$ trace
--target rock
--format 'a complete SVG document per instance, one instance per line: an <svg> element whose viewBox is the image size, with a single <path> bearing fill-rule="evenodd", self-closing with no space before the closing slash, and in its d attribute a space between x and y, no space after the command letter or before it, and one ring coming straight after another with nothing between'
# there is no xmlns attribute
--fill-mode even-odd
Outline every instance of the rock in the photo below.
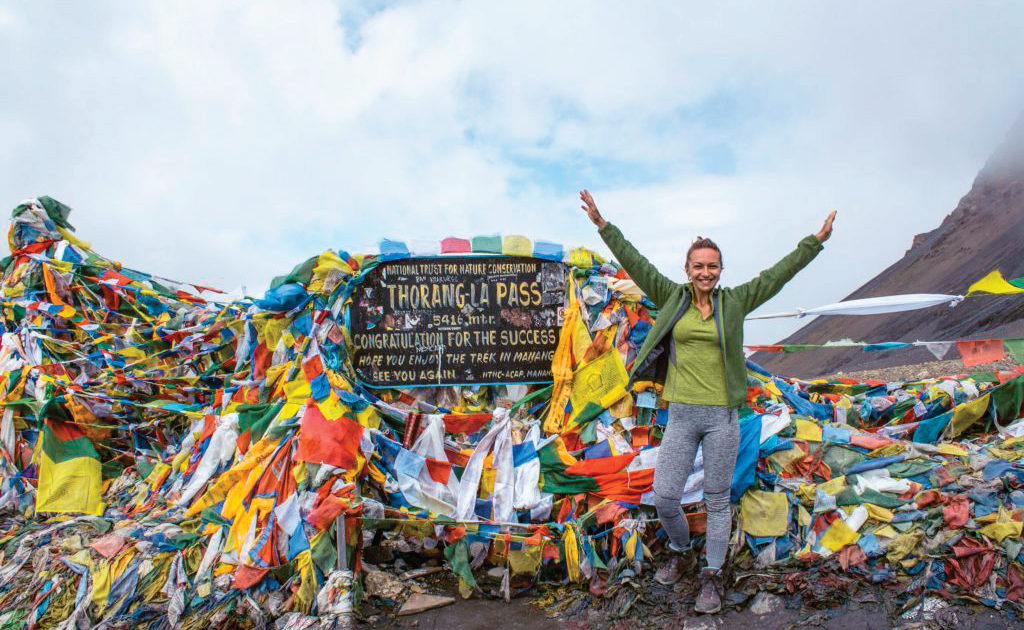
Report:
<svg viewBox="0 0 1024 630"><path fill-rule="evenodd" d="M276 619L273 624L274 630L303 630L317 626L320 620L317 617L305 616L297 612L289 612Z"/></svg>
<svg viewBox="0 0 1024 630"><path fill-rule="evenodd" d="M720 620L715 616L698 616L694 617L687 617L683 625L683 630L717 630L720 624Z"/></svg>
<svg viewBox="0 0 1024 630"><path fill-rule="evenodd" d="M454 603L455 599L451 597L414 593L406 601L398 612L398 616L410 615L415 614Z"/></svg>
<svg viewBox="0 0 1024 630"><path fill-rule="evenodd" d="M365 561L375 565L393 562L394 556L391 550L382 546L371 546L365 548L363 552L363 557Z"/></svg>
<svg viewBox="0 0 1024 630"><path fill-rule="evenodd" d="M399 580L405 581L426 576L443 570L443 567L426 567L417 569L410 570L403 573L399 576Z"/></svg>
<svg viewBox="0 0 1024 630"><path fill-rule="evenodd" d="M750 598L749 594L742 590L737 589L727 590L724 598L723 605L728 606L738 606L742 604Z"/></svg>
<svg viewBox="0 0 1024 630"><path fill-rule="evenodd" d="M752 614L761 615L775 614L780 612L785 608L785 604L782 598L770 592L760 591L755 597L749 609Z"/></svg>
<svg viewBox="0 0 1024 630"><path fill-rule="evenodd" d="M368 595L390 600L399 600L406 589L401 581L393 574L381 571L368 571L364 579L365 590Z"/></svg>
<svg viewBox="0 0 1024 630"><path fill-rule="evenodd" d="M414 549L408 540L404 538L397 538L383 541L382 545L400 553L409 553L414 551Z"/></svg>
<svg viewBox="0 0 1024 630"><path fill-rule="evenodd" d="M922 599L919 604L906 611L901 617L903 620L912 621L929 621L936 620L951 606L948 602L938 597L930 596ZM949 611L952 612L955 620L955 611Z"/></svg>

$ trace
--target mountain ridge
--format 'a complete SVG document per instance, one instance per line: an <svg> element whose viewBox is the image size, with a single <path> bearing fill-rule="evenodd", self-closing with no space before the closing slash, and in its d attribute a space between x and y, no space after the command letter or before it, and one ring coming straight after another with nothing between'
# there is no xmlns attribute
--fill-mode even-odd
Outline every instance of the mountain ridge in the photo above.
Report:
<svg viewBox="0 0 1024 630"><path fill-rule="evenodd" d="M954 209L932 230L915 235L905 255L844 298L846 300L906 293L965 294L969 285L996 268L1007 278L1024 276L1024 114L976 176L969 191L959 201ZM1019 295L985 296L970 297L955 308L939 307L884 315L819 317L778 343L785 344L817 344L848 338L857 341L935 341L1024 336L1024 300ZM935 360L927 348L917 348L880 352L867 352L857 349L822 350L796 353L756 353L751 359L776 373L807 377Z"/></svg>

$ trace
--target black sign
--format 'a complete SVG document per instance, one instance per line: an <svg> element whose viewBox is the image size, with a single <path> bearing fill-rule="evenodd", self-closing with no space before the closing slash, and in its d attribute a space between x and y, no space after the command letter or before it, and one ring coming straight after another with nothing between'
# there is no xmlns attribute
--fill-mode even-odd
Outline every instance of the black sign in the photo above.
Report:
<svg viewBox="0 0 1024 630"><path fill-rule="evenodd" d="M353 295L350 320L356 373L363 382L374 387L397 387L486 383L526 383L551 381L551 362L557 345L566 297L566 267L562 264L532 257L454 257L414 258L383 262L370 272Z"/></svg>

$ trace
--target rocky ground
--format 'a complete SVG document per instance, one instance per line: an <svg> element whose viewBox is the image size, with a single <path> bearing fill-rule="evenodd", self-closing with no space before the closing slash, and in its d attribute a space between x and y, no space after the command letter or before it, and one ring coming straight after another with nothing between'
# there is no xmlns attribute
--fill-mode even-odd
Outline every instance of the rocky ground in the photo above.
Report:
<svg viewBox="0 0 1024 630"><path fill-rule="evenodd" d="M886 382L905 381L961 374L969 374L986 372L1013 371L1017 368L1017 363L1008 358L1000 361L976 365L968 368L964 366L962 360L958 359L927 362L881 368L860 372L840 372L820 377L825 379L840 378L847 378L859 380L874 379Z"/></svg>
<svg viewBox="0 0 1024 630"><path fill-rule="evenodd" d="M454 582L446 571L426 585L431 592L451 596L452 604L410 616L396 616L397 603L369 595L359 614L361 628L414 628L428 630L550 630L561 628L572 630L725 630L755 628L759 630L794 630L800 628L820 628L828 630L864 630L936 628L946 630L994 630L1004 628L1024 628L1024 617L1012 609L997 610L968 602L949 602L933 596L908 597L897 584L868 585L824 573L816 583L795 582L792 594L785 587L785 576L741 575L728 591L726 609L718 615L697 615L692 610L698 587L695 577L670 587L659 585L647 576L623 581L598 596L579 586L544 586L529 590L507 603L500 598L476 595L461 600ZM767 584L773 588L783 585L781 591L757 590Z"/></svg>

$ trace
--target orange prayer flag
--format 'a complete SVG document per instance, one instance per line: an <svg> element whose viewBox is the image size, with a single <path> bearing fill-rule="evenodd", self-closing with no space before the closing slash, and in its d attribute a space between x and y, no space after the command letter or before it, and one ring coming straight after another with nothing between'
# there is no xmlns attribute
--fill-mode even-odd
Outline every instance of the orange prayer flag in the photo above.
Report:
<svg viewBox="0 0 1024 630"><path fill-rule="evenodd" d="M745 345L744 347L748 350L754 352L783 352L783 346L778 344L770 344L768 345Z"/></svg>
<svg viewBox="0 0 1024 630"><path fill-rule="evenodd" d="M57 288L56 282L49 264L42 264L42 273L45 287L50 298L50 301L57 305L68 306L60 297Z"/></svg>
<svg viewBox="0 0 1024 630"><path fill-rule="evenodd" d="M647 426L641 426L632 428L632 445L634 448L638 448L646 446L650 443L650 434L649 429L651 428Z"/></svg>
<svg viewBox="0 0 1024 630"><path fill-rule="evenodd" d="M687 519L689 527L691 533L695 534L700 533L705 533L707 530L707 513L702 511L703 512L687 512L684 514Z"/></svg>
<svg viewBox="0 0 1024 630"><path fill-rule="evenodd" d="M965 367L969 367L980 364L999 361L1005 358L1005 349L1002 339L982 339L980 340L958 341L957 348L961 355Z"/></svg>

